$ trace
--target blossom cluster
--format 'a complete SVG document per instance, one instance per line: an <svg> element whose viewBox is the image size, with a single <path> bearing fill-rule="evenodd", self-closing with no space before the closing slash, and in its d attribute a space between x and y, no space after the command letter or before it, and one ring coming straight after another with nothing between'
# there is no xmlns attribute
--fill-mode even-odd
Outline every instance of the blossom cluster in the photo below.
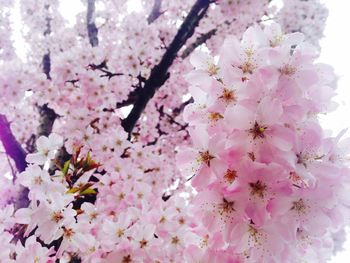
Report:
<svg viewBox="0 0 350 263"><path fill-rule="evenodd" d="M221 260L217 262L300 262L301 257L308 262L324 262L331 256L333 248L332 235L349 223L349 200L347 193L350 186L348 161L345 156L349 151L346 140L342 138L345 131L335 137L329 137L322 129L318 121L318 115L332 109L331 97L335 94L335 77L331 68L327 65L315 63L314 50L304 42L302 33L283 34L278 24L273 24L262 29L257 26L250 27L244 34L241 41L234 37L227 38L218 57L211 57L208 53L197 52L190 58L195 70L187 75L194 103L186 107L183 118L189 123L193 147L184 148L178 156L179 166L185 176L191 179L192 185L198 192L193 201L194 213L208 231L209 248L215 256L229 257L231 261Z"/></svg>
<svg viewBox="0 0 350 263"><path fill-rule="evenodd" d="M302 32L305 36L307 41L319 48L319 40L323 35L323 33L328 15L328 9L320 2L316 0L303 1L301 0L296 1L290 0L285 0L282 9L278 13L276 18L277 22L281 24L282 27L285 32Z"/></svg>
<svg viewBox="0 0 350 263"><path fill-rule="evenodd" d="M12 1L4 0L0 2L0 3L2 7L0 11L0 30L1 34L0 41L0 59L5 61L10 60L14 57L15 52L13 47L12 45L12 41L10 37L6 32L10 26L10 8L14 5L10 2Z"/></svg>
<svg viewBox="0 0 350 263"><path fill-rule="evenodd" d="M0 173L2 186L0 202L0 239L3 245L0 262L124 262L269 262L300 262L300 258L313 262L324 262L343 240L344 226L349 223L348 169L346 161L349 140L343 139L344 131L336 137L331 137L323 131L318 122L318 115L333 109L332 97L335 93L336 79L329 65L315 64L318 52L304 42L301 33L284 34L277 24L259 27L277 19L286 33L300 30L315 44L322 35L326 13L318 1L285 0L285 7L276 12L275 1L202 0L141 1L141 11L127 11L130 1L108 0L85 1L85 10L78 14L74 26L68 26L60 11L60 0L20 0L19 4L23 25L22 33L27 51L24 61L15 54L11 39L10 16L14 6L10 0L0 0L4 8L0 11L0 70L0 120L7 120L6 127L0 122L0 135L6 130L22 148L20 154L26 156L23 169L16 167L16 159L0 136ZM208 8L192 34L177 52L162 85L156 89L133 130L127 134L122 125L131 107L136 107L151 74L169 50L181 24L195 4L206 2ZM95 22L98 43L91 44L88 25ZM299 18L308 17L307 22L292 20L297 12ZM91 4L97 2L91 18ZM24 197L27 201L24 205L19 200ZM202 48L212 53L197 51Z"/></svg>
<svg viewBox="0 0 350 263"><path fill-rule="evenodd" d="M176 172L164 156L158 155L153 146L144 147L140 144L128 142L126 133L119 129L116 134L96 133L94 124L84 144L66 144L73 157L51 175L51 169L46 164L56 158L55 153L64 143L61 136L55 134L37 139L36 152L28 155L27 160L30 164L17 180L22 185L29 189L30 206L16 211L10 204L2 212L2 239L8 240L1 259L6 262L19 261L25 258L40 262L68 262L75 258L88 262L149 262L153 261L194 262L298 262L301 257L312 262L325 262L334 249L333 240L348 222L349 214L347 192L350 186L348 178L349 170L345 159L348 141L342 139L343 133L334 138L326 136L317 120L317 115L330 109L330 101L334 93L335 76L329 66L314 63L315 55L299 33L284 35L276 23L263 29L257 26L248 28L241 41L232 36L224 42L219 58L214 58L206 53L196 52L190 57L195 69L186 76L194 102L185 108L184 119L188 122L193 147L182 147L177 156L178 165L184 177L182 181L174 182ZM178 185L175 192L163 192L172 182ZM10 239L24 237L23 242L11 243ZM197 193L183 183L188 179Z"/></svg>
<svg viewBox="0 0 350 263"><path fill-rule="evenodd" d="M75 258L88 262L143 262L152 260L181 262L186 255L186 249L191 245L196 246L201 242L199 236L191 231L194 219L189 215L189 207L184 198L175 193L171 198L163 192L173 175L164 173L166 167L166 160L162 160L147 149L137 150L137 145L129 147L123 157L118 157L117 148L110 155L113 160L105 160L103 165L94 161L89 153L84 157L81 149L76 149L71 159L51 175L51 169L44 164L55 160L55 153L63 144L62 136L53 133L48 137L39 137L36 144L37 152L28 155L27 160L30 164L16 181L29 190L30 207L14 210L13 205L5 205L0 215L1 221L0 237L4 242L4 252L0 256L1 262L24 262L24 260L38 262L70 262ZM126 137L119 139L121 147L127 145ZM9 240L18 240L22 241L15 243Z"/></svg>

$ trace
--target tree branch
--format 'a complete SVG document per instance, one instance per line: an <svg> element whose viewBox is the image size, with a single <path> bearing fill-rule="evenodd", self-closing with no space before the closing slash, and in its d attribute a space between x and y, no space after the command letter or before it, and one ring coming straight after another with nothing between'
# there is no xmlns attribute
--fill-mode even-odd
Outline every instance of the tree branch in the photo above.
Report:
<svg viewBox="0 0 350 263"><path fill-rule="evenodd" d="M51 79L50 74L51 69L50 52L48 51L43 57L42 61L43 69L43 73L46 75L47 79ZM52 20L48 15L46 18L46 28L43 34L44 36L48 36L51 32L51 20ZM45 5L45 9L48 11L50 7L50 5Z"/></svg>
<svg viewBox="0 0 350 263"><path fill-rule="evenodd" d="M154 4L153 5L152 10L147 19L148 24L150 24L154 22L162 13L160 10L161 8L162 0L154 0Z"/></svg>
<svg viewBox="0 0 350 263"><path fill-rule="evenodd" d="M127 99L121 102L119 102L116 104L116 108L120 108L134 104L137 99L139 98L139 94L142 90L142 88L138 86L131 92L130 92Z"/></svg>
<svg viewBox="0 0 350 263"><path fill-rule="evenodd" d="M87 17L86 15L87 23L87 29L88 33L89 41L92 47L98 46L98 30L96 26L94 17L95 9L95 0L87 0L88 5L87 8Z"/></svg>
<svg viewBox="0 0 350 263"><path fill-rule="evenodd" d="M184 50L181 56L182 59L184 59L188 57L197 47L203 44L208 40L214 35L216 34L217 30L216 28L215 28L200 36L191 44Z"/></svg>
<svg viewBox="0 0 350 263"><path fill-rule="evenodd" d="M190 98L186 101L182 103L179 107L173 109L173 113L174 117L178 116L181 112L182 114L182 112L187 105L193 103L194 101L193 97Z"/></svg>
<svg viewBox="0 0 350 263"><path fill-rule="evenodd" d="M50 54L49 52L47 53L43 56L42 63L43 69L43 73L46 75L47 79L51 79L50 75L51 67Z"/></svg>
<svg viewBox="0 0 350 263"><path fill-rule="evenodd" d="M107 61L103 61L102 63L98 64L90 64L88 65L88 69L94 70L98 70L105 74L100 75L100 77L108 77L109 81L112 77L118 76L122 76L125 74L121 73L114 73L108 70Z"/></svg>
<svg viewBox="0 0 350 263"><path fill-rule="evenodd" d="M14 160L17 170L20 172L24 171L27 165L26 160L25 162L26 154L26 153L22 147L16 139L12 133L10 128L10 124L7 120L6 116L0 114L0 139L8 156L9 156Z"/></svg>
<svg viewBox="0 0 350 263"><path fill-rule="evenodd" d="M39 122L39 126L37 132L37 133L32 140L33 143L35 143L36 139L41 136L47 136L52 132L52 128L55 120L58 116L51 108L49 108L47 104L38 107L40 116ZM42 68L43 72L48 80L51 80L50 72L51 70L51 61L50 52L48 49L48 52L43 56L42 63ZM46 28L43 34L44 36L48 36L51 32L51 20L53 19L48 16L46 18ZM27 148L30 149L30 152L34 152L36 147L35 148L35 144L34 144ZM45 5L45 9L49 10L50 6L51 5Z"/></svg>
<svg viewBox="0 0 350 263"><path fill-rule="evenodd" d="M176 57L179 50L193 34L196 27L205 14L210 4L210 0L197 0L193 6L185 19L176 35L163 56L159 64L154 67L151 72L150 77L146 80L145 84L130 113L122 122L122 125L126 132L128 132L130 137L133 129L150 99L153 97L158 88L162 86L169 77L168 69L172 64Z"/></svg>
<svg viewBox="0 0 350 263"><path fill-rule="evenodd" d="M0 114L0 139L3 145L7 155L11 157L14 161L18 172L22 172L26 169L27 165L26 158L26 153L21 146L12 133L10 128L10 124L7 119L4 115ZM28 193L28 189L21 186L19 192L19 194L15 203L15 209L20 209L18 208L27 207L29 204Z"/></svg>
<svg viewBox="0 0 350 263"><path fill-rule="evenodd" d="M39 107L39 109L40 118L39 119L39 126L37 132L37 137L44 136L48 136L51 134L54 122L55 122L55 120L58 116L55 112L55 111L48 107L47 104L45 104Z"/></svg>

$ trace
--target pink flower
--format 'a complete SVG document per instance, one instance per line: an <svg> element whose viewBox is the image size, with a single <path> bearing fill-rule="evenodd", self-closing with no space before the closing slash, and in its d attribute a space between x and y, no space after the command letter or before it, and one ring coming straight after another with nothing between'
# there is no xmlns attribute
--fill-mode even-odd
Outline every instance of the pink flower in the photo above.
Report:
<svg viewBox="0 0 350 263"><path fill-rule="evenodd" d="M191 260L208 262L241 262L297 262L302 257L315 262L331 252L332 233L344 227L348 222L349 209L343 206L350 201L344 193L349 190L347 161L339 153L348 154L346 140L344 150L337 146L343 133L334 138L325 135L315 115L329 108L329 102L334 93L333 86L334 77L331 69L314 63L315 55L302 41L302 35L298 33L284 35L278 25L272 24L263 30L256 26L249 28L244 34L241 41L232 37L224 42L217 64L220 69L220 78L215 78L199 77L206 72L195 69L190 75L201 79L189 78L194 102L185 109L184 118L189 124L192 147L183 148L177 156L180 170L191 182L196 191L191 201L193 215L198 219L194 225L198 235L206 232L205 243L210 245L200 249L189 246L184 254ZM218 118L213 125L206 116L212 110ZM229 103L224 104L218 95L223 90L227 92L226 97ZM208 80L201 84L200 79Z"/></svg>
<svg viewBox="0 0 350 263"><path fill-rule="evenodd" d="M40 243L36 241L36 236L32 236L27 239L25 243L25 247L18 249L19 254L17 255L16 260L16 261L20 262L24 262L28 261L31 262L46 263L54 259L51 257L54 253L54 249L53 248L49 249L45 247L43 247Z"/></svg>
<svg viewBox="0 0 350 263"><path fill-rule="evenodd" d="M43 165L47 161L49 161L54 158L56 150L63 145L63 138L60 136L56 134L52 133L47 137L42 136L38 138L36 142L37 152L32 154L28 154L26 159L28 163L33 163L39 165Z"/></svg>
<svg viewBox="0 0 350 263"><path fill-rule="evenodd" d="M38 237L40 237L44 242L48 243L62 236L63 232L63 226L66 225L75 220L74 217L76 215L76 211L72 209L71 205L67 206L72 200L72 196L66 196L62 197L59 193L52 193L52 195L48 197L48 200L41 200L39 205L36 204L36 202L32 202L33 208L24 208L17 210L15 215L16 221L21 224L29 224L26 233L29 234L37 225L38 227L35 232Z"/></svg>

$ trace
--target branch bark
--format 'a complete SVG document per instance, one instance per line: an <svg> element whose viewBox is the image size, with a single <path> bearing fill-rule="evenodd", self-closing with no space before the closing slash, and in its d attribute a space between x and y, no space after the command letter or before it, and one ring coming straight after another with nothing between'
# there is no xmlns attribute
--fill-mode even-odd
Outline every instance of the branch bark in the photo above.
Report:
<svg viewBox="0 0 350 263"><path fill-rule="evenodd" d="M95 11L95 0L87 0L87 5L88 3L87 10L87 17L86 15L87 23L87 29L89 40L90 43L92 47L98 46L99 41L98 40L98 30L96 26L94 17Z"/></svg>
<svg viewBox="0 0 350 263"><path fill-rule="evenodd" d="M12 160L14 160L18 172L22 172L26 169L27 165L26 158L26 153L20 144L16 139L12 133L10 128L10 124L5 116L0 114L0 139L8 156L10 156ZM21 186L19 192L19 194L15 203L15 210L23 207L27 207L29 204L28 193L28 189Z"/></svg>
<svg viewBox="0 0 350 263"><path fill-rule="evenodd" d="M24 171L27 165L26 160L25 162L26 154L26 153L20 144L16 139L12 133L10 128L10 124L7 120L6 116L0 114L0 139L2 142L5 150L8 156L9 156L14 160L17 170L20 172Z"/></svg>
<svg viewBox="0 0 350 263"><path fill-rule="evenodd" d="M162 0L154 0L154 4L153 5L152 10L147 19L148 24L150 24L154 22L162 13L160 10L161 8Z"/></svg>
<svg viewBox="0 0 350 263"><path fill-rule="evenodd" d="M208 40L214 35L216 34L217 30L216 28L215 28L200 36L191 44L184 50L181 56L182 59L184 59L188 57L197 47L203 44Z"/></svg>
<svg viewBox="0 0 350 263"><path fill-rule="evenodd" d="M52 128L55 121L58 116L51 108L49 108L47 104L38 107L40 116L39 122L39 126L33 142L35 142L38 137L43 136L47 136L52 132ZM50 72L51 70L51 61L50 52L48 49L48 52L43 56L42 63L42 68L43 72L48 80L51 80ZM45 37L51 34L51 22L52 18L48 17L46 17L46 28L43 34ZM35 151L36 147L33 144L31 148L30 146L31 151ZM50 8L50 5L44 5L47 10Z"/></svg>
<svg viewBox="0 0 350 263"><path fill-rule="evenodd" d="M174 117L176 117L180 114L181 114L185 107L189 104L193 103L194 101L193 97L190 98L186 101L182 103L179 107L173 109L173 113Z"/></svg>
<svg viewBox="0 0 350 263"><path fill-rule="evenodd" d="M50 135L52 131L53 125L55 121L58 116L55 112L55 111L48 107L47 104L43 104L45 105L39 107L39 112L40 116L39 121L39 126L37 131L37 135L36 137L44 136L48 136Z"/></svg>
<svg viewBox="0 0 350 263"><path fill-rule="evenodd" d="M130 137L133 129L145 108L149 100L153 97L155 93L165 82L169 78L169 74L168 70L172 64L181 48L192 35L199 22L205 14L210 4L211 0L197 0L193 6L182 24L175 37L169 46L158 65L155 66L152 70L150 76L146 81L144 86L140 92L140 95L136 101L133 108L128 116L122 121L122 125L126 132L128 132Z"/></svg>

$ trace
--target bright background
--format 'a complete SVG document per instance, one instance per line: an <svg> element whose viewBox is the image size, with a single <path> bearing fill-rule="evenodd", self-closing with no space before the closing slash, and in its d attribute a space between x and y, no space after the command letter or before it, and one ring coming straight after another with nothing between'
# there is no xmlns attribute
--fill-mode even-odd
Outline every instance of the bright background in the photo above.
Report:
<svg viewBox="0 0 350 263"><path fill-rule="evenodd" d="M323 127L330 129L337 133L343 129L350 127L350 65L348 64L350 61L350 37L347 29L350 24L349 19L350 1L338 0L329 0L324 1L329 10L329 15L325 31L325 36L321 42L322 49L320 59L320 61L332 65L339 78L338 83L338 95L335 100L340 104L337 110L324 116L320 117ZM350 263L350 231L347 231L347 241L344 245L344 251L339 252L330 262L333 263ZM350 132L346 133L349 137Z"/></svg>

